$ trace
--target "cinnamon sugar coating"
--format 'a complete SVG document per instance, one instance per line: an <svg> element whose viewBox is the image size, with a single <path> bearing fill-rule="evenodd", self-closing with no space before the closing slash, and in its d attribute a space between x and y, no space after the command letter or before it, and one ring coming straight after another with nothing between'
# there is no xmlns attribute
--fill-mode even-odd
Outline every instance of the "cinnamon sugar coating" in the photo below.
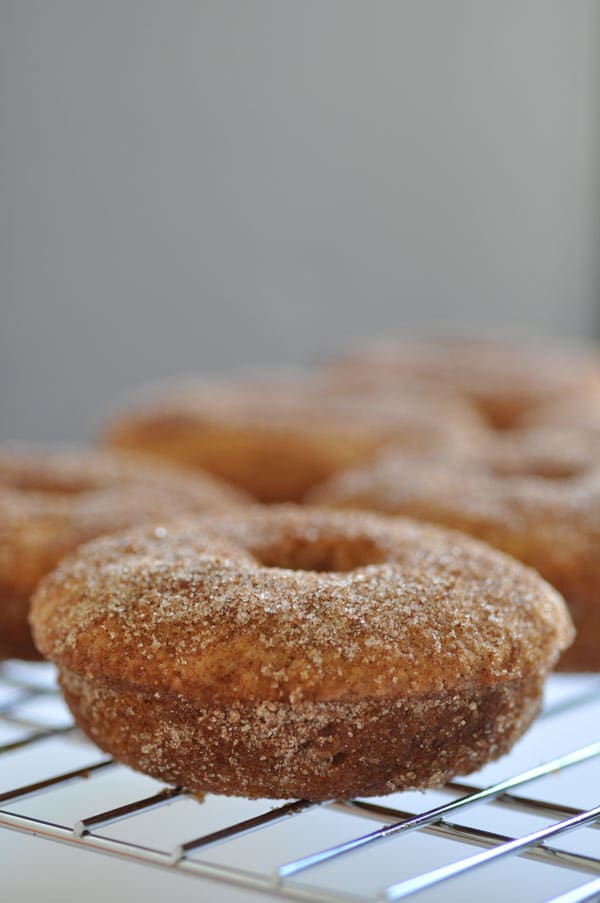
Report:
<svg viewBox="0 0 600 903"><path fill-rule="evenodd" d="M491 425L497 428L512 428L541 405L573 400L583 395L600 401L600 355L587 349L567 351L555 348L535 348L528 345L481 340L447 339L437 340L382 342L366 346L329 365L330 377L350 386L392 384L400 385L408 378L419 379L430 385L454 389L476 404Z"/></svg>
<svg viewBox="0 0 600 903"><path fill-rule="evenodd" d="M416 518L460 530L483 540L534 568L563 595L570 609L577 631L576 640L559 661L560 670L600 671L600 466L586 470L583 446L580 459L560 455L550 444L542 451L544 433L539 433L539 445L532 441L524 458L513 457L515 446L504 457L499 449L487 461L455 457L415 456L399 453L384 456L370 467L356 468L339 475L312 493L311 502L341 508L363 509ZM555 477L549 480L537 472Z"/></svg>
<svg viewBox="0 0 600 903"><path fill-rule="evenodd" d="M544 678L572 637L572 627L561 597L530 569L474 540L439 528L375 515L291 507L257 509L129 531L85 545L42 582L33 600L32 623L36 645L58 666L66 696L80 724L100 746L139 770L194 790L251 796L329 798L437 785L453 774L470 771L507 750L537 712Z"/></svg>
<svg viewBox="0 0 600 903"><path fill-rule="evenodd" d="M466 448L478 442L484 425L473 408L462 399L443 390L409 385L398 392L346 391L317 381L291 382L222 383L194 382L164 391L115 419L107 428L106 442L114 447L150 451L186 464L203 468L245 489L262 502L299 501L308 489L343 468L372 458L381 448L391 445L417 450L440 446Z"/></svg>
<svg viewBox="0 0 600 903"><path fill-rule="evenodd" d="M0 450L0 657L39 658L31 639L27 618L31 593L43 575L52 569L64 554L84 542L99 535L165 517L238 506L248 501L240 492L209 477L169 466L149 456L58 448L43 450L17 446Z"/></svg>

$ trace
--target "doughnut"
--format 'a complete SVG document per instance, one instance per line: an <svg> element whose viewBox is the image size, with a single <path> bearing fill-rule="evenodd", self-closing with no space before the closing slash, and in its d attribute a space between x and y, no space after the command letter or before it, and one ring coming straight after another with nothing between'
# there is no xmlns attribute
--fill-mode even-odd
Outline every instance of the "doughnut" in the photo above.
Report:
<svg viewBox="0 0 600 903"><path fill-rule="evenodd" d="M577 638L560 660L559 669L573 671L599 671L600 667L600 464L596 442L596 467L591 467L582 450L581 458L559 456L549 445L544 457L540 444L537 458L534 444L529 436L529 474L526 467L527 459L511 461L514 448L505 456L499 450L489 460L447 456L423 455L419 457L401 452L386 454L371 465L348 470L312 491L308 499L311 503L339 508L364 509L416 518L459 530L483 540L534 568L563 595L568 605L577 630Z"/></svg>
<svg viewBox="0 0 600 903"><path fill-rule="evenodd" d="M259 383L237 384L195 382L168 390L116 419L107 429L107 441L110 446L151 452L185 464L201 468L233 483L264 503L299 501L308 489L339 470L369 458L387 444L416 449L440 445L461 447L474 442L483 425L471 406L446 393L420 388L395 394L333 391L321 385Z"/></svg>
<svg viewBox="0 0 600 903"><path fill-rule="evenodd" d="M371 345L330 364L327 369L331 379L350 386L392 384L410 378L422 380L428 384L453 389L474 403L492 426L498 429L512 428L531 412L540 406L587 396L597 399L600 407L600 355L587 350L544 349L523 345L481 340L448 339L380 343Z"/></svg>
<svg viewBox="0 0 600 903"><path fill-rule="evenodd" d="M242 504L245 500L241 493L207 476L190 473L147 456L105 451L88 451L64 448L44 449L16 447L0 449L0 657L38 658L38 654L32 642L27 619L30 596L41 577L53 568L64 554L83 542L105 533L165 517L218 509Z"/></svg>
<svg viewBox="0 0 600 903"><path fill-rule="evenodd" d="M328 799L439 785L456 773L465 774L507 751L537 713L545 676L572 637L572 625L561 597L532 570L471 538L436 527L364 513L325 511L289 505L249 509L128 531L87 543L42 582L33 600L32 623L36 645L58 666L61 685L78 724L99 746L133 768L191 791L251 797Z"/></svg>

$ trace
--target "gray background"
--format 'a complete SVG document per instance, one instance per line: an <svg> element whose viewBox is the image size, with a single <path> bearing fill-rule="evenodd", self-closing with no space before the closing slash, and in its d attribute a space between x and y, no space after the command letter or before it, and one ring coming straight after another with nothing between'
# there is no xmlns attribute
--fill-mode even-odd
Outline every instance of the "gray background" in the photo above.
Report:
<svg viewBox="0 0 600 903"><path fill-rule="evenodd" d="M92 432L111 402L133 384L191 370L226 370L306 361L356 336L417 328L477 328L590 335L597 326L600 172L600 4L591 0L393 0L237 0L67 2L63 0L0 0L0 433L3 438L72 438Z"/></svg>

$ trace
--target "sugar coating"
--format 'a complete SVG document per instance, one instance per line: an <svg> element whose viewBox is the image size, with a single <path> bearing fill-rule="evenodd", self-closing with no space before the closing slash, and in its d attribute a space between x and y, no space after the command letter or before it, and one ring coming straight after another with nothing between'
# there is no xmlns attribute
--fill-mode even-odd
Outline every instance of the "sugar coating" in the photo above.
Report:
<svg viewBox="0 0 600 903"><path fill-rule="evenodd" d="M27 623L30 594L44 574L51 570L65 553L91 538L136 524L153 521L162 517L238 506L248 501L241 493L206 475L188 472L143 455L67 448L39 449L16 447L0 450L0 657L13 654L28 658L34 654Z"/></svg>
<svg viewBox="0 0 600 903"><path fill-rule="evenodd" d="M32 447L25 445L12 445L0 449L0 488L32 494L23 497L42 502L47 494L57 504L77 501L100 492L129 485L148 488L165 487L181 497L186 493L199 498L201 493L209 500L240 502L240 495L229 486L205 474L193 473L186 469L167 464L150 454L78 448L69 446Z"/></svg>
<svg viewBox="0 0 600 903"><path fill-rule="evenodd" d="M350 392L321 383L309 381L283 384L190 383L157 393L115 419L106 432L109 445L152 451L167 458L207 469L252 493L258 499L265 502L300 501L307 489L343 468L370 458L382 448L390 445L418 449L440 446L466 448L478 443L484 426L470 404L443 391L411 386L400 391Z"/></svg>
<svg viewBox="0 0 600 903"><path fill-rule="evenodd" d="M490 421L497 427L513 427L540 405L557 403L564 399L575 399L583 395L600 399L600 356L589 349L539 348L509 342L461 339L401 341L378 342L357 350L329 366L330 374L350 385L380 384L391 380L400 385L407 378L418 378L428 384L456 390L475 402Z"/></svg>
<svg viewBox="0 0 600 903"><path fill-rule="evenodd" d="M101 745L140 769L195 788L250 795L310 792L317 799L334 792L386 792L398 786L427 786L447 776L456 767L468 770L507 748L537 711L543 678L573 634L560 596L530 570L475 541L449 531L374 515L283 506L215 516L131 531L87 544L42 582L33 602L32 622L37 645L60 669L70 704L85 729ZM257 771L257 749L263 763Z"/></svg>
<svg viewBox="0 0 600 903"><path fill-rule="evenodd" d="M65 552L98 535L164 517L204 510L231 507L247 501L239 492L207 475L188 472L144 455L63 448L40 450L16 448L0 450L0 583L25 591L33 589L38 579L52 567Z"/></svg>
<svg viewBox="0 0 600 903"><path fill-rule="evenodd" d="M144 684L146 669L154 685L201 696L207 686L230 698L239 694L269 698L345 698L358 691L380 696L398 687L427 692L547 666L571 632L560 596L529 570L476 542L438 529L401 521L392 523L375 516L283 507L197 520L123 534L87 545L46 580L35 598L33 625L42 651L60 664ZM311 570L315 563L327 571Z"/></svg>
<svg viewBox="0 0 600 903"><path fill-rule="evenodd" d="M251 797L326 799L380 794L439 786L456 774L466 774L508 751L539 711L543 674L487 686L481 685L458 692L388 698L361 698L351 701L250 702L238 700L227 704L209 701L199 705L179 695L151 694L97 677L85 679L63 668L60 673L62 688L79 724L97 744L125 763L166 782L183 785L190 790Z"/></svg>
<svg viewBox="0 0 600 903"><path fill-rule="evenodd" d="M109 434L125 435L136 427L160 430L183 423L200 428L222 425L233 425L273 431L312 431L332 433L356 434L362 426L400 437L404 433L421 432L459 436L464 429L479 429L481 422L472 408L453 393L409 382L400 390L393 393L382 391L376 393L345 389L315 379L280 383L264 381L218 382L198 379L164 388L153 393L146 393L146 398L109 425Z"/></svg>
<svg viewBox="0 0 600 903"><path fill-rule="evenodd" d="M371 466L349 470L312 492L312 502L343 508L365 509L413 517L460 530L482 539L533 567L562 593L569 604L578 632L576 641L561 661L561 667L575 670L600 669L600 555L600 469L598 465L569 477L550 479L530 474L516 475L510 473L510 460L498 461L500 453L497 449L495 462L422 456L418 458L398 452L381 458ZM577 471L572 458L562 457L549 444L545 455L541 452L544 432L539 432L537 457L532 456L535 446L529 446L529 458L521 459L521 466L533 465L544 472L565 475L571 466ZM519 465L518 454L511 466Z"/></svg>

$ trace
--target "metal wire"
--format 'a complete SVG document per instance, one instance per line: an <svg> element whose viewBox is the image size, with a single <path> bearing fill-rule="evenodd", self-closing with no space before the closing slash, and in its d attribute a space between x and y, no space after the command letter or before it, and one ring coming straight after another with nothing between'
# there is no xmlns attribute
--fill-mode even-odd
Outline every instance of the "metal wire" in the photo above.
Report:
<svg viewBox="0 0 600 903"><path fill-rule="evenodd" d="M553 903L577 903L600 898L600 848L597 856L556 846L553 840L577 827L600 828L600 779L589 784L590 799L584 808L525 794L531 784L558 771L562 773L585 763L597 765L600 777L600 742L593 742L559 755L548 755L544 762L493 784L483 785L452 781L441 791L453 799L417 812L364 800L335 800L319 804L304 800L287 802L253 816L161 848L135 840L124 840L110 832L114 824L146 816L155 809L193 799L181 788L165 788L141 797L134 793L118 805L101 812L84 813L71 824L62 824L44 816L27 814L20 804L85 780L91 781L115 771L117 765L89 744L91 761L85 766L34 780L0 793L0 826L124 859L220 881L290 899L328 903L365 903L376 900L395 901L416 895L439 884L451 882L503 859L520 856L547 867L571 870L575 887L553 898ZM418 831L448 841L479 847L479 852L387 885L368 896L337 888L319 886L317 867L392 842L402 845L402 837ZM43 707L57 702L57 692L47 680L36 680L34 670L0 667L0 723L21 734L0 744L0 755L18 755L58 736L73 744L82 740L73 723L52 724ZM325 819L327 811L340 813L357 823L352 838L282 863L265 872L241 868L235 857L235 842L249 834L273 829L290 819L301 820L309 813ZM476 812L487 805L548 820L544 827L514 837L490 831L477 824ZM554 718L559 733L562 717L580 714L586 719L586 706L598 700L599 681L590 678L584 690L545 711L545 719ZM211 857L211 850L217 846L232 853L225 863ZM362 834L360 824L364 818L383 826ZM454 816L472 811L474 824L456 823Z"/></svg>

